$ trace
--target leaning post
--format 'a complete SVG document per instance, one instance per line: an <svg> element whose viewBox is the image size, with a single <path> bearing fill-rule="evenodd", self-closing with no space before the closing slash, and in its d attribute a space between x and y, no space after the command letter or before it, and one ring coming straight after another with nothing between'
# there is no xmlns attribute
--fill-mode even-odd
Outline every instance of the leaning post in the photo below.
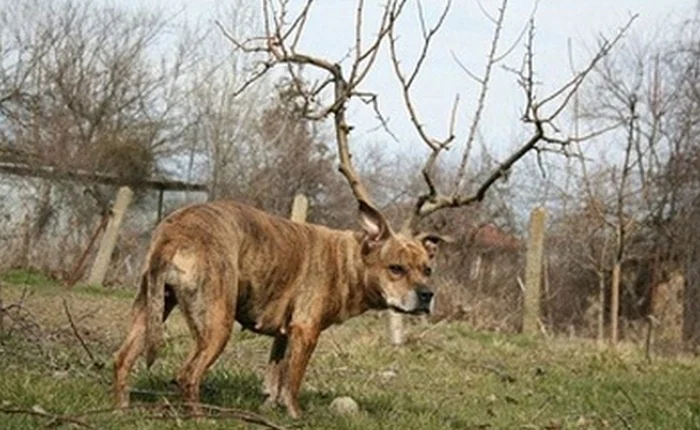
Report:
<svg viewBox="0 0 700 430"><path fill-rule="evenodd" d="M114 248L115 248L118 235L123 219L133 196L133 191L128 187L121 187L118 191L116 200L111 211L111 215L104 233L102 237L99 249L88 279L88 284L93 285L102 285L104 281Z"/></svg>

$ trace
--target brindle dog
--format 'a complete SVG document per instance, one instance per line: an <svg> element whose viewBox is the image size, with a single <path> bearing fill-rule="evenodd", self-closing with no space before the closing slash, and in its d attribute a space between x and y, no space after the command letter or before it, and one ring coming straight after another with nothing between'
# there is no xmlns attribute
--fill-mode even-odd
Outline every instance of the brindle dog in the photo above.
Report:
<svg viewBox="0 0 700 430"><path fill-rule="evenodd" d="M206 371L222 352L230 336L235 319L245 328L274 338L264 385L266 404L285 406L292 417L297 418L301 415L298 397L304 373L321 331L371 309L389 309L408 314L429 313L433 302L433 293L427 283L431 273L431 264L441 238L437 235L427 234L410 237L393 232L381 213L363 201L359 201L359 216L363 231L342 231L311 224L296 223L232 201L219 201L186 207L171 214L155 230L146 259L138 293L133 305L130 330L115 358L115 391L118 407L128 407L127 377L136 359L145 350L148 367L154 361L157 349L163 342L163 324L174 307L179 305L195 341L192 350L176 377L186 403L199 403L200 383Z"/></svg>

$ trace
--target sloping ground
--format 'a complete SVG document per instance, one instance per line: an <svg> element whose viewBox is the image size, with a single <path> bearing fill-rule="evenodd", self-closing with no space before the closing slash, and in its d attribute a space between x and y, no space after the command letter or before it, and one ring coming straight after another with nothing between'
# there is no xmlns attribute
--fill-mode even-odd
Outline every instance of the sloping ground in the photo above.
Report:
<svg viewBox="0 0 700 430"><path fill-rule="evenodd" d="M682 357L659 359L649 363L630 345L615 352L598 350L586 342L532 340L526 337L473 332L464 323L427 326L415 321L412 341L402 349L386 346L383 319L369 314L325 332L312 360L303 390L302 405L306 413L300 422L289 421L281 410L260 412L268 419L286 427L380 429L507 428L540 429L578 428L663 429L700 428L700 366L694 358ZM105 429L226 428L250 428L251 424L238 420L229 409L200 420L186 419L176 403L180 400L170 380L187 352L189 337L179 315L175 314L167 324L168 343L150 372L140 362L135 373L133 399L149 408L118 413L110 410L111 353L117 348L128 322L132 294L82 287L67 291L48 282L24 279L31 285L2 284L3 307L7 309L0 338L0 429L39 428L47 424ZM271 340L251 334L237 332L204 384L203 402L223 407L259 412L261 377ZM327 408L334 397L348 395L358 401L362 412L352 417L337 416Z"/></svg>

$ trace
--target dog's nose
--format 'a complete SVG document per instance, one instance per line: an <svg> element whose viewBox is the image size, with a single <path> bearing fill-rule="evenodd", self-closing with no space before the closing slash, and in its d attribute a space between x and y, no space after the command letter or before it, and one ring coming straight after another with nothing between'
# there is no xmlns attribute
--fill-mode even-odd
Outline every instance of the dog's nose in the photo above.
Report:
<svg viewBox="0 0 700 430"><path fill-rule="evenodd" d="M420 303L426 305L430 304L431 301L434 295L434 293L428 288L424 286L420 286L416 288L416 293Z"/></svg>

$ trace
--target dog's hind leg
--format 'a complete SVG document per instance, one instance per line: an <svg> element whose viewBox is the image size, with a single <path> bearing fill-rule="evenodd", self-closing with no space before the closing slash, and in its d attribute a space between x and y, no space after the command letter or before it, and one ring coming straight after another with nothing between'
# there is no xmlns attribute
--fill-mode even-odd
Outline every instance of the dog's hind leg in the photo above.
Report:
<svg viewBox="0 0 700 430"><path fill-rule="evenodd" d="M136 360L143 351L145 344L145 339L147 320L147 312L146 291L142 288L139 292L135 300L132 308L131 323L131 327L121 347L115 356L114 373L115 394L117 407L122 408L128 407L129 403L129 395L127 389L127 382L129 374ZM177 303L174 293L170 287L166 285L163 319L165 321Z"/></svg>
<svg viewBox="0 0 700 430"><path fill-rule="evenodd" d="M182 392L184 401L190 405L190 409L195 415L201 411L197 406L200 400L200 384L205 373L222 352L230 336L234 320L235 304L235 298L230 287L232 279L223 280L224 273L210 281L206 281L191 295L187 301L181 300L180 304L195 339L194 348L178 373L177 380Z"/></svg>
<svg viewBox="0 0 700 430"><path fill-rule="evenodd" d="M145 293L139 293L132 310L131 327L127 336L115 357L114 372L114 385L116 406L120 408L128 407L129 403L129 394L127 390L127 382L130 371L135 361L144 349L145 333L147 321L147 314Z"/></svg>
<svg viewBox="0 0 700 430"><path fill-rule="evenodd" d="M270 354L269 362L265 377L263 392L266 396L264 407L274 407L277 403L279 399L281 380L281 375L284 365L283 361L287 347L288 341L288 336L279 334L275 336Z"/></svg>

